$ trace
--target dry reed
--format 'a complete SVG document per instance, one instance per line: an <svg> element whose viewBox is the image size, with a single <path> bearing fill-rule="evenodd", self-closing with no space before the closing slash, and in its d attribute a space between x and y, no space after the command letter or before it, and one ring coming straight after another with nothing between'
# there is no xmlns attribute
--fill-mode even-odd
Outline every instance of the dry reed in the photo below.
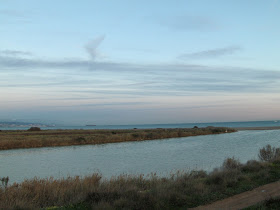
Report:
<svg viewBox="0 0 280 210"><path fill-rule="evenodd" d="M166 129L138 129L116 130L53 130L31 131L4 131L0 132L0 150L16 149L21 148L53 147L56 146L85 145L90 144L98 144L113 143L131 141L137 141L172 138L202 135L217 134L228 132L234 132L237 130L226 128L206 127L208 128L188 128Z"/></svg>
<svg viewBox="0 0 280 210"><path fill-rule="evenodd" d="M241 164L238 160L228 157L220 168L216 169L209 173L202 171L197 171L185 172L179 171L167 177L159 177L155 173L147 176L141 175L129 176L131 175L123 175L109 179L102 179L101 175L95 174L81 178L77 176L72 178L70 177L56 180L52 178L44 179L40 179L36 178L0 188L0 209L40 209L50 207L53 209L184 209L210 203L246 191L250 190L261 185L279 180L280 174L280 162L278 158L273 161L249 161L245 164Z"/></svg>

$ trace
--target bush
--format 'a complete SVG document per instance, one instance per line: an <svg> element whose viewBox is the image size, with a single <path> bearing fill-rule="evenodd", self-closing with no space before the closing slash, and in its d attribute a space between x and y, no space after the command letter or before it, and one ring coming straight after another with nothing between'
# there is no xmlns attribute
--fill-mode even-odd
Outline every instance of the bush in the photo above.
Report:
<svg viewBox="0 0 280 210"><path fill-rule="evenodd" d="M242 167L242 171L245 172L249 173L250 172L257 172L261 170L265 167L264 164L255 160L250 160Z"/></svg>
<svg viewBox="0 0 280 210"><path fill-rule="evenodd" d="M258 156L261 161L265 161L270 162L274 160L275 160L280 157L280 148L271 147L271 145L267 144L269 145L267 145L261 149L260 148L259 154Z"/></svg>
<svg viewBox="0 0 280 210"><path fill-rule="evenodd" d="M210 173L208 177L206 177L205 182L208 185L216 185L217 189L217 190L221 191L226 190L227 187L234 187L237 183L238 181L241 177L242 173L238 170L225 170L217 169Z"/></svg>
<svg viewBox="0 0 280 210"><path fill-rule="evenodd" d="M38 127L32 127L27 130L29 131L40 131L42 130Z"/></svg>
<svg viewBox="0 0 280 210"><path fill-rule="evenodd" d="M238 161L240 160L236 160L233 156L232 158L227 158L223 163L222 168L227 170L231 170L238 169L243 165Z"/></svg>
<svg viewBox="0 0 280 210"><path fill-rule="evenodd" d="M4 178L0 178L0 180L2 184L3 187L7 188L9 180L9 177L2 177Z"/></svg>
<svg viewBox="0 0 280 210"><path fill-rule="evenodd" d="M74 140L79 143L84 142L86 142L86 139L83 137L79 137Z"/></svg>
<svg viewBox="0 0 280 210"><path fill-rule="evenodd" d="M205 178L207 177L207 175L206 171L200 170L196 171L194 170L190 172L189 177L194 178L192 179Z"/></svg>

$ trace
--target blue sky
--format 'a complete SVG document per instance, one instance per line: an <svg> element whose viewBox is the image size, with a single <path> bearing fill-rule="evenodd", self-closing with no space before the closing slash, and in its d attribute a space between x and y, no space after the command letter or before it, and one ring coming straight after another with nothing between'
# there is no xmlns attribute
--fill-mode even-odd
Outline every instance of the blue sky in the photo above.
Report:
<svg viewBox="0 0 280 210"><path fill-rule="evenodd" d="M219 0L135 1L131 0L107 1L82 1L2 0L0 6L0 119L39 120L49 122L59 122L65 124L124 124L232 121L267 120L280 119L279 105L280 75L280 61L278 57L280 46L280 2L276 0L233 0L225 1Z"/></svg>

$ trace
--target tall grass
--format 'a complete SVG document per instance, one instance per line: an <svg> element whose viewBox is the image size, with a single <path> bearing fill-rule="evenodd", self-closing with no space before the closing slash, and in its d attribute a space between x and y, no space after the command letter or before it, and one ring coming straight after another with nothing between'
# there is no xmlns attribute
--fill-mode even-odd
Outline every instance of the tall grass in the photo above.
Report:
<svg viewBox="0 0 280 210"><path fill-rule="evenodd" d="M100 174L95 174L85 177L71 177L57 180L52 178L46 179L40 179L36 178L19 183L15 183L4 189L0 187L0 209L36 209L50 207L64 207L64 209L151 209L183 209L197 206L209 203L246 191L250 190L261 185L279 180L280 176L280 163L279 159L268 162L252 160L244 164L233 158L226 159L221 167L214 170L210 173L203 171L179 172L172 174L168 177L160 177L155 174L151 174L147 176L141 175L134 176L124 175L104 180Z"/></svg>
<svg viewBox="0 0 280 210"><path fill-rule="evenodd" d="M130 141L138 141L160 139L180 137L194 136L201 135L216 134L228 132L234 132L234 129L226 128L222 128L209 127L205 128L196 128L160 129L138 129L116 130L50 130L38 131L34 130L22 131L4 131L0 132L0 150L4 150L22 148L50 147L55 146L85 145L88 144L97 144L112 143Z"/></svg>

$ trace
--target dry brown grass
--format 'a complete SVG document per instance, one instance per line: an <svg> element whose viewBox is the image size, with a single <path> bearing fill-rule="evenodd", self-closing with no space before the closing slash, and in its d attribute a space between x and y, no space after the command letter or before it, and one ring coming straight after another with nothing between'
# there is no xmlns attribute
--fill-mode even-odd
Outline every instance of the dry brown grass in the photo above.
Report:
<svg viewBox="0 0 280 210"><path fill-rule="evenodd" d="M182 137L202 135L216 134L228 132L235 132L236 130L228 128L222 128L208 127L206 128L189 128L167 129L138 129L116 130L54 130L32 131L4 131L0 132L0 150L4 150L22 148L52 147L57 146L83 145L92 144L98 144L111 143L131 141L138 141L160 139Z"/></svg>
<svg viewBox="0 0 280 210"><path fill-rule="evenodd" d="M158 177L155 173L148 176L139 175L135 176L124 175L103 180L99 174L95 174L83 178L77 177L56 180L52 178L46 179L38 179L26 180L20 184L15 183L5 188L0 188L0 209L38 209L57 206L63 209L184 209L208 203L250 190L256 187L279 179L280 171L280 163L276 162L265 162L249 161L244 165L234 159L227 159L221 168L215 170L208 174L203 171L180 172L170 175L170 177Z"/></svg>
<svg viewBox="0 0 280 210"><path fill-rule="evenodd" d="M100 184L101 175L95 174L91 175L93 176L86 177L82 179L78 177L56 180L52 178L46 179L39 179L35 178L32 180L26 180L19 184L15 183L5 189L0 189L0 208L3 209L17 209L15 208L34 209L50 206L59 206L71 203L76 203L81 201L85 199L88 195L96 190Z"/></svg>

